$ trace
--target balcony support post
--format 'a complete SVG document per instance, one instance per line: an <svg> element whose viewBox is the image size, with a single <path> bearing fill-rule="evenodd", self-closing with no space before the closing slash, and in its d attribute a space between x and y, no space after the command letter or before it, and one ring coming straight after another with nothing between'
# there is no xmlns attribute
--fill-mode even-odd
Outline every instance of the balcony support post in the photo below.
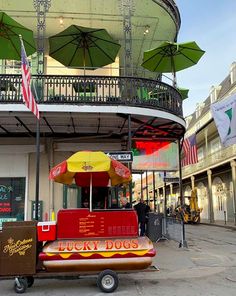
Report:
<svg viewBox="0 0 236 296"><path fill-rule="evenodd" d="M191 187L193 191L195 187L195 177L193 176L191 176Z"/></svg>
<svg viewBox="0 0 236 296"><path fill-rule="evenodd" d="M183 206L185 202L184 200L183 193L182 175L182 171L181 158L181 154L182 146L180 142L180 138L178 141L178 158L179 174L179 194L180 202L181 206Z"/></svg>
<svg viewBox="0 0 236 296"><path fill-rule="evenodd" d="M51 5L51 0L33 0L34 7L37 13L37 46L38 62L38 66L37 73L40 75L44 74L44 61L45 45L45 41L46 19L46 13L49 9Z"/></svg>
<svg viewBox="0 0 236 296"><path fill-rule="evenodd" d="M131 122L131 116L129 113L128 118L128 150L131 151L132 149L132 139ZM130 200L129 201L132 206L132 200L133 186L132 179L129 183L129 196ZM132 162L129 163L129 168L131 172L131 176L132 174Z"/></svg>
<svg viewBox="0 0 236 296"><path fill-rule="evenodd" d="M131 18L133 14L135 9L134 6L134 1L132 0L120 0L120 9L123 15L123 22L124 42L124 51L125 49L124 56L124 76L133 76L132 54L132 25Z"/></svg>
<svg viewBox="0 0 236 296"><path fill-rule="evenodd" d="M209 153L208 148L208 129L207 127L204 131L205 143L205 153L206 157L207 157Z"/></svg>
<svg viewBox="0 0 236 296"><path fill-rule="evenodd" d="M231 167L232 179L233 189L232 187L233 191L232 193L233 195L233 203L234 219L234 225L236 225L236 161L234 160L233 159L230 163Z"/></svg>
<svg viewBox="0 0 236 296"><path fill-rule="evenodd" d="M209 213L209 217L210 223L214 223L214 215L213 206L212 189L212 172L211 170L207 170L208 182L208 193L209 207L208 209Z"/></svg>

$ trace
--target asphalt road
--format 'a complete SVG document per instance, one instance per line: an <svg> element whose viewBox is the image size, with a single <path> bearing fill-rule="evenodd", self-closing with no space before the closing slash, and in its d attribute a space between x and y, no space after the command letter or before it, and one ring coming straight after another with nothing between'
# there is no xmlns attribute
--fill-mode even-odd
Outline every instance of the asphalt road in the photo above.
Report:
<svg viewBox="0 0 236 296"><path fill-rule="evenodd" d="M188 248L178 248L178 243L171 241L161 241L155 244L158 253L153 263L161 269L156 272L143 272L127 274L122 274L118 277L120 281L118 289L113 294L123 296L149 296L153 295L168 296L198 296L202 295L207 296L231 296L236 295L236 231L213 226L199 225L186 225L186 237L188 244ZM57 295L87 295L85 296L105 295L96 287L96 277L82 277L68 280L62 279L36 279L33 287L27 289L26 295L48 295L52 296ZM0 280L0 294L5 296L16 295L13 289L13 280Z"/></svg>

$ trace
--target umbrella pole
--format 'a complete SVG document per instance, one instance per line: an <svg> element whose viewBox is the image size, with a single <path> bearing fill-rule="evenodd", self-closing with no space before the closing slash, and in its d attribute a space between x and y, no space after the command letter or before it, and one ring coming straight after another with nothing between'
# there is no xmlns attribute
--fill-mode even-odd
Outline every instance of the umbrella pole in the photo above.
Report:
<svg viewBox="0 0 236 296"><path fill-rule="evenodd" d="M171 64L173 76L173 87L177 88L176 87L176 72L174 60L173 55L171 57Z"/></svg>
<svg viewBox="0 0 236 296"><path fill-rule="evenodd" d="M90 197L89 202L90 212L92 212L92 172L90 175Z"/></svg>

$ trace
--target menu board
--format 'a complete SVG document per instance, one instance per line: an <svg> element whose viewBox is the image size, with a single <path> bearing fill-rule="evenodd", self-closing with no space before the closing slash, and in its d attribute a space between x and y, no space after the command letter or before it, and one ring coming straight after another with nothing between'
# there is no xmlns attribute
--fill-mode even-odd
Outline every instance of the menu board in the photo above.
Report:
<svg viewBox="0 0 236 296"><path fill-rule="evenodd" d="M85 237L107 237L130 236L138 236L137 216L135 210L107 210L90 212L88 209L63 209L58 212L57 223L57 238L60 239L87 238Z"/></svg>
<svg viewBox="0 0 236 296"><path fill-rule="evenodd" d="M86 217L78 217L79 223L79 233L84 235L85 236L92 236L99 235L97 236L104 235L105 231L105 221L104 216L99 217L98 218L96 214L90 214ZM99 224L99 228L97 230L96 224Z"/></svg>

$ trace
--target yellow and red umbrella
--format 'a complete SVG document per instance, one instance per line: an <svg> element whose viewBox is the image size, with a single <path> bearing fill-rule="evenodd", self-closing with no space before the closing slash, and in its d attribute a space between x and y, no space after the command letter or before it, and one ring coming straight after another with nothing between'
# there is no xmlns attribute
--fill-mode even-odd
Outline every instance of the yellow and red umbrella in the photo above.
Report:
<svg viewBox="0 0 236 296"><path fill-rule="evenodd" d="M131 174L129 169L124 165L118 161L111 158L104 153L100 151L93 152L91 151L79 151L71 156L66 160L51 169L49 178L57 182L69 185L75 182L78 186L85 187L90 185L91 179L90 181L92 175L92 186L103 187L108 186L110 180L112 186L120 184L129 182L131 179Z"/></svg>
<svg viewBox="0 0 236 296"><path fill-rule="evenodd" d="M51 169L49 177L53 181L69 185L75 182L78 186L85 187L90 187L90 208L92 203L91 200L92 186L101 187L105 187L109 185L109 182L113 186L124 183L128 183L131 179L131 173L129 169L124 165L118 161L111 158L103 152L99 151L94 152L90 151L79 151L67 159Z"/></svg>

